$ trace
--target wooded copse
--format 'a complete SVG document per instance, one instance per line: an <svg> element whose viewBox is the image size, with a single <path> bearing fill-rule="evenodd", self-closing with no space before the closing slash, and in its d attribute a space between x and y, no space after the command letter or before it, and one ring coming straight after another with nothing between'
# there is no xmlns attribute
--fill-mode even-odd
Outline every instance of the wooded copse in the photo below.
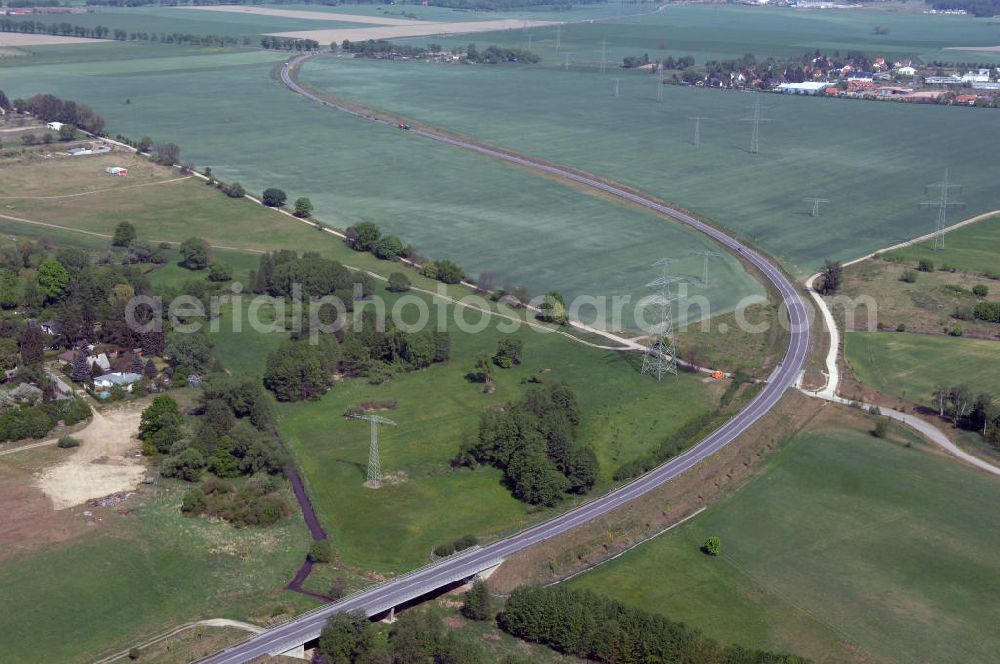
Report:
<svg viewBox="0 0 1000 664"><path fill-rule="evenodd" d="M545 645L557 651L595 661L622 664L638 664L646 662L697 662L705 664L803 664L810 661L796 656L749 649L738 646L722 646L683 624L654 613L631 607L588 591L570 589L563 586L521 587L512 592L497 619L500 628L518 638Z"/></svg>
<svg viewBox="0 0 1000 664"><path fill-rule="evenodd" d="M490 464L501 469L515 497L530 504L555 505L569 493L584 494L597 482L598 459L592 449L576 441L576 430L581 416L575 395L563 382L530 388L519 403L487 409L481 417L478 441L463 446L455 460L456 465Z"/></svg>

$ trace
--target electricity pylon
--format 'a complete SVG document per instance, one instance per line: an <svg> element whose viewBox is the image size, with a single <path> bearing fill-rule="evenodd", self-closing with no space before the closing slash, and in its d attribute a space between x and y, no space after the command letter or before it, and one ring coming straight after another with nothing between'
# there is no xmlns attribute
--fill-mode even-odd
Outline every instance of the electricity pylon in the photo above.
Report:
<svg viewBox="0 0 1000 664"><path fill-rule="evenodd" d="M761 105L760 96L755 96L754 113L753 117L745 120L752 122L752 131L749 151L751 155L755 155L759 154L760 123L771 121L763 115L767 108Z"/></svg>
<svg viewBox="0 0 1000 664"><path fill-rule="evenodd" d="M365 414L351 414L350 418L369 421L371 425L371 430L369 456L367 472L367 479L364 485L370 488L380 488L382 481L378 443L378 424L382 424L394 426L398 424L390 419L374 414L367 413Z"/></svg>
<svg viewBox="0 0 1000 664"><path fill-rule="evenodd" d="M827 199L823 198L810 197L802 199L806 202L810 202L814 205L810 214L811 217L818 217L820 213L820 205L831 202Z"/></svg>
<svg viewBox="0 0 1000 664"><path fill-rule="evenodd" d="M641 370L641 374L650 374L660 382L665 374L677 375L676 342L672 319L672 302L679 298L671 293L671 285L685 279L670 275L669 266L673 259L663 258L652 265L661 269L661 276L646 286L659 289L653 300L658 321L651 328L655 335L654 342L646 349Z"/></svg>
<svg viewBox="0 0 1000 664"><path fill-rule="evenodd" d="M950 206L960 207L964 207L964 203L949 201L951 189L957 189L961 192L962 185L951 184L949 180L949 172L947 168L944 173L944 177L942 181L938 183L927 185L925 189L939 188L940 192L938 201L926 202L921 205L924 207L934 207L938 208L933 250L938 251L944 249L944 239L945 229L947 225L947 211Z"/></svg>
<svg viewBox="0 0 1000 664"><path fill-rule="evenodd" d="M700 129L701 121L709 118L701 116L692 116L687 119L696 121L695 122L693 137L693 144L696 146L700 146Z"/></svg>
<svg viewBox="0 0 1000 664"><path fill-rule="evenodd" d="M721 253L709 250L699 250L694 252L695 254L703 257L703 273L701 281L701 286L709 286L709 259L721 257Z"/></svg>

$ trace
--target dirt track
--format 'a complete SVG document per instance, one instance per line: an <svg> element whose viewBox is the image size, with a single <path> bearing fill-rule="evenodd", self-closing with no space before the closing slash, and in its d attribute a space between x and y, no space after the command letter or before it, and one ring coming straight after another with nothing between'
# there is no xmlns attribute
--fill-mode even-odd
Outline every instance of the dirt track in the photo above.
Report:
<svg viewBox="0 0 1000 664"><path fill-rule="evenodd" d="M89 499L105 496L109 494L134 488L145 474L145 467L136 455L139 450L139 444L136 438L141 411L145 404L143 399L102 413L96 411L89 426L73 435L82 441L82 445L66 460L44 472L35 485L47 495L56 510L60 510L84 503Z"/></svg>

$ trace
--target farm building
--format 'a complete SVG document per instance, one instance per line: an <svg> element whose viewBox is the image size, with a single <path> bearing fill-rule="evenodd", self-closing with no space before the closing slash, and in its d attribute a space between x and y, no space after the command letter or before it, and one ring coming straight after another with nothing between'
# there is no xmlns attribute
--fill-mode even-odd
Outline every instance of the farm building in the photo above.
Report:
<svg viewBox="0 0 1000 664"><path fill-rule="evenodd" d="M108 167L104 170L110 175L117 176L126 176L128 173L128 169L123 167L111 166L113 167Z"/></svg>
<svg viewBox="0 0 1000 664"><path fill-rule="evenodd" d="M821 93L829 86L828 82L815 81L817 82L787 83L783 83L777 86L776 90L788 94L800 94L813 95Z"/></svg>
<svg viewBox="0 0 1000 664"><path fill-rule="evenodd" d="M954 104L961 105L974 106L977 99L977 95L959 95L954 98Z"/></svg>
<svg viewBox="0 0 1000 664"><path fill-rule="evenodd" d="M55 131L60 131L64 125L64 123L58 122L50 122L46 125L48 129Z"/></svg>
<svg viewBox="0 0 1000 664"><path fill-rule="evenodd" d="M903 66L895 70L897 75L907 77L913 77L916 73L916 69L911 66Z"/></svg>

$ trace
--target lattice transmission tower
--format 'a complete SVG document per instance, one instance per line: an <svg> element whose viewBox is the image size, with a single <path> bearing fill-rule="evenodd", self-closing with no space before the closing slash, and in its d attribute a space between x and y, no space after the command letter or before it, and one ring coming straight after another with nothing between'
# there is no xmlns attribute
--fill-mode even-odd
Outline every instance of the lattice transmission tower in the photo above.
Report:
<svg viewBox="0 0 1000 664"><path fill-rule="evenodd" d="M926 189L938 188L940 193L937 201L923 203L922 207L934 207L938 209L933 251L944 249L944 237L947 224L947 212L949 207L964 207L964 203L950 200L950 193L953 188L961 191L962 186L950 183L948 169L945 169L943 180L938 183L927 185Z"/></svg>
<svg viewBox="0 0 1000 664"><path fill-rule="evenodd" d="M657 290L653 298L653 306L656 318L651 330L655 338L652 344L646 349L641 370L641 374L650 374L659 382L667 374L677 375L676 341L672 318L673 301L678 298L671 291L671 284L684 280L684 278L670 275L670 265L674 259L663 258L652 265L661 269L661 275L646 286Z"/></svg>
<svg viewBox="0 0 1000 664"><path fill-rule="evenodd" d="M709 118L702 116L692 116L687 119L693 120L695 122L694 126L693 135L693 142L692 140L694 146L700 146L701 140L701 122Z"/></svg>
<svg viewBox="0 0 1000 664"><path fill-rule="evenodd" d="M745 120L752 122L752 131L749 151L751 155L759 155L760 124L763 122L770 122L769 118L764 117L767 108L761 105L760 96L756 95L753 110L753 117Z"/></svg>
<svg viewBox="0 0 1000 664"><path fill-rule="evenodd" d="M380 465L380 459L378 443L378 425L383 424L393 426L398 424L392 420L375 414L366 413L368 414L351 414L350 418L369 421L371 426L369 457L367 471L367 479L364 485L370 488L380 488L382 481L382 477Z"/></svg>
<svg viewBox="0 0 1000 664"><path fill-rule="evenodd" d="M818 217L820 214L820 208L821 204L825 204L830 202L829 199L812 197L802 199L805 201L813 204L812 210L810 213L810 217Z"/></svg>
<svg viewBox="0 0 1000 664"><path fill-rule="evenodd" d="M709 263L711 259L720 257L723 255L718 252L710 250L699 250L692 253L703 257L703 272L700 285L705 286L709 286Z"/></svg>

